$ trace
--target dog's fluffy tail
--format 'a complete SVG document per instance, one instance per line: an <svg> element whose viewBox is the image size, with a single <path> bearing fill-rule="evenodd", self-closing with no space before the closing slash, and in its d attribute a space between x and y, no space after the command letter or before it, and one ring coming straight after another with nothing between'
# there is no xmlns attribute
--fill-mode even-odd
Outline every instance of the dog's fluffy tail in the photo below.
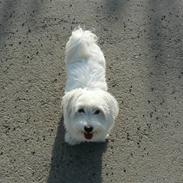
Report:
<svg viewBox="0 0 183 183"><path fill-rule="evenodd" d="M96 43L97 43L97 37L95 34L88 30L84 30L81 28L79 28L73 31L71 36L70 36L69 40L66 45L66 57L65 62L72 62L77 59L88 59L91 55L91 51L94 50L95 50L96 46L98 47Z"/></svg>

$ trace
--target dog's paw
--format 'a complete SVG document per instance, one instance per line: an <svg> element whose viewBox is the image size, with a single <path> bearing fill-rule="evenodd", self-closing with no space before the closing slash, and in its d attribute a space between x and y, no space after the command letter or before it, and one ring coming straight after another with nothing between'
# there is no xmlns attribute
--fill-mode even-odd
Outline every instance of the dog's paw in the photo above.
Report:
<svg viewBox="0 0 183 183"><path fill-rule="evenodd" d="M71 137L69 133L67 132L66 131L65 138L65 142L69 144L70 145L75 145L80 143L80 142Z"/></svg>

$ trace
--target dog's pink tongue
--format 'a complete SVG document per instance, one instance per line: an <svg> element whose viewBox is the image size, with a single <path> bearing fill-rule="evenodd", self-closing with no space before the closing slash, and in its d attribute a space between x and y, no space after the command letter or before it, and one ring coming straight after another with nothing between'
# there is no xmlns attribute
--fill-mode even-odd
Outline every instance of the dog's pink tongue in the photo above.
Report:
<svg viewBox="0 0 183 183"><path fill-rule="evenodd" d="M87 139L91 139L93 136L93 134L91 133L84 133L85 138Z"/></svg>

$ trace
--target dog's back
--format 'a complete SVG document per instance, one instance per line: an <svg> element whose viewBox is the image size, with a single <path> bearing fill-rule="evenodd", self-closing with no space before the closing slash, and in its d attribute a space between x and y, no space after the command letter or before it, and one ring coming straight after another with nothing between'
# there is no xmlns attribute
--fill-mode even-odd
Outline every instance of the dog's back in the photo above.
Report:
<svg viewBox="0 0 183 183"><path fill-rule="evenodd" d="M73 32L66 45L65 61L67 68L67 81L65 89L65 92L67 92L77 88L96 88L101 89L106 91L107 89L107 85L105 77L105 59L103 53L100 48L97 44L97 36L91 32L87 30L85 32L83 29L79 28Z"/></svg>

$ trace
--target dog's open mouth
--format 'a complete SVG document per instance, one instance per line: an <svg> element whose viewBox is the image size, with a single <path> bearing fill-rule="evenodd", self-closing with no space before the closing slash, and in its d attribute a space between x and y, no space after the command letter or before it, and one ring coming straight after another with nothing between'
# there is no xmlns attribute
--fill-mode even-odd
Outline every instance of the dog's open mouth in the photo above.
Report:
<svg viewBox="0 0 183 183"><path fill-rule="evenodd" d="M93 133L91 133L85 132L84 135L85 138L89 140L92 139L93 135Z"/></svg>

